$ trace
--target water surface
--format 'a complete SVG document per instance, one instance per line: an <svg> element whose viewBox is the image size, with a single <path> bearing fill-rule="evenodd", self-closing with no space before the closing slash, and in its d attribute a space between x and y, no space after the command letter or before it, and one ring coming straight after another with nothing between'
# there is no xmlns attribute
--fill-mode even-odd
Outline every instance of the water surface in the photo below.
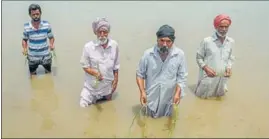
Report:
<svg viewBox="0 0 269 139"><path fill-rule="evenodd" d="M186 89L187 96L181 101L179 118L173 136L174 137L269 137L269 112L267 107L269 103L268 99L269 59L268 51L269 25L269 2L166 2L75 2L69 1L55 2L49 1L37 2L41 5L43 12L42 19L48 20L51 24L56 38L55 46L57 55L58 76L43 75L30 81L27 75L27 67L24 62L25 58L21 55L21 40L24 22L29 22L28 7L32 2L23 1L19 2L14 2L3 1L2 6L2 122L2 137L128 137L128 130L135 112L139 110L139 92L135 80L135 69L144 50L152 46L156 41L155 33L162 24L169 24L176 29L176 43L186 54L189 74L188 79L188 86L192 86L197 82L198 70L195 60L195 52L201 40L213 33L213 18L220 13L228 13L232 18L232 25L228 34L235 39L236 43L234 50L237 59L233 69L233 76L229 82L229 91L226 97L221 101L211 100L200 100L191 93L191 89ZM91 23L97 16L106 16L112 25L111 32L111 37L118 41L120 49L121 70L120 70L117 94L112 101L84 109L80 108L78 103L84 77L79 62L83 47L86 42L95 38L91 28ZM167 118L149 119L147 123L147 137L168 137L168 131L164 131ZM140 126L139 121L135 121L132 131L132 137L142 137L143 130Z"/></svg>

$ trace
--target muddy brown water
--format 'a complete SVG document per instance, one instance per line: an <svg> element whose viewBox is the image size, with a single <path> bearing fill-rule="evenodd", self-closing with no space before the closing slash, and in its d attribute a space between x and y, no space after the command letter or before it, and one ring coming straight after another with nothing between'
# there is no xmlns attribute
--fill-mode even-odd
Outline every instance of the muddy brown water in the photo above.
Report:
<svg viewBox="0 0 269 139"><path fill-rule="evenodd" d="M30 81L27 75L27 67L24 63L24 58L21 53L21 39L23 28L23 23L29 21L27 8L32 2L23 1L17 2L2 1L2 133L3 137L128 137L128 130L135 112L139 110L139 94L135 79L135 69L144 50L152 46L156 41L155 33L160 26L167 23L176 29L176 43L186 54L189 73L187 95L181 102L179 112L179 118L177 122L173 137L269 137L269 113L268 109L269 63L268 47L269 27L269 2L264 1L256 2L172 2L126 2L75 2L71 1L53 2L48 1L38 2L42 7L43 13L42 18L51 23L56 39L57 66L58 70L57 76L41 75ZM83 46L88 40L95 39L91 27L91 23L97 16L106 16L112 25L110 36L119 42L121 66L118 89L113 101L107 102L84 109L80 108L78 103L84 76L79 61ZM233 22L228 34L235 39L236 43L234 50L237 59L233 69L233 76L228 83L229 91L221 101L213 100L202 100L197 98L190 92L197 81L198 69L195 60L195 53L200 42L203 38L212 34L213 30L212 21L215 15L223 12L229 14ZM168 137L168 131L164 131L167 118L147 119L147 137ZM131 137L142 137L143 130L137 119L132 128Z"/></svg>

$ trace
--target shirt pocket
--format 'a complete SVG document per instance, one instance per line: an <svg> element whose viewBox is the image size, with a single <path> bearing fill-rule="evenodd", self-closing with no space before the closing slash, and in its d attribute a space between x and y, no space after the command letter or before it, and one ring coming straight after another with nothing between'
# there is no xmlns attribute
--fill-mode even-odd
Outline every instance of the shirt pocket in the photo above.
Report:
<svg viewBox="0 0 269 139"><path fill-rule="evenodd" d="M154 59L149 59L148 62L148 64L146 68L148 69L146 71L148 76L153 76L157 73L160 73L161 69L161 66L158 66L159 63Z"/></svg>
<svg viewBox="0 0 269 139"><path fill-rule="evenodd" d="M216 49L218 48L211 47L207 47L205 51L205 55L208 56L215 56L217 51ZM216 47L217 47L217 46L216 45Z"/></svg>
<svg viewBox="0 0 269 139"><path fill-rule="evenodd" d="M90 64L91 68L97 69L100 64L100 60L97 60L100 58L95 57L91 57L89 58L90 60Z"/></svg>
<svg viewBox="0 0 269 139"><path fill-rule="evenodd" d="M169 62L169 65L166 71L166 76L170 79L172 79L176 77L178 69L177 63L172 63L170 64Z"/></svg>
<svg viewBox="0 0 269 139"><path fill-rule="evenodd" d="M222 53L222 59L226 61L228 61L230 54L231 50L229 46L224 46Z"/></svg>
<svg viewBox="0 0 269 139"><path fill-rule="evenodd" d="M104 64L106 65L103 65L107 68L105 69L112 70L114 68L114 64L116 59L114 55L110 53L108 53L105 59L105 63Z"/></svg>

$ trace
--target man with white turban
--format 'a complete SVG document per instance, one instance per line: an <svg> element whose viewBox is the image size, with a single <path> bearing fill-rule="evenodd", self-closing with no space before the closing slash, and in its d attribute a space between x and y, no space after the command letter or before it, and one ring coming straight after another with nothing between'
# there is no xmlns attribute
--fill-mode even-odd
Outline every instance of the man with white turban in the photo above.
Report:
<svg viewBox="0 0 269 139"><path fill-rule="evenodd" d="M84 82L84 86L81 93L80 104L81 107L86 107L92 104L94 104L99 100L111 100L112 94L116 89L118 81L118 71L120 67L119 58L119 52L118 43L114 40L108 37L110 30L110 25L106 18L97 18L92 24L93 31L97 38L96 40L92 40L85 44L82 54L80 62L85 73L86 77Z"/></svg>
<svg viewBox="0 0 269 139"><path fill-rule="evenodd" d="M204 38L200 45L196 55L196 60L200 70L198 83L195 92L196 96L201 98L220 97L224 95L228 91L227 86L227 82L229 77L231 77L232 72L232 67L234 59L232 52L234 46L234 40L226 35L232 22L229 16L224 14L221 14L215 17L214 22L215 31L213 35L209 37Z"/></svg>
<svg viewBox="0 0 269 139"><path fill-rule="evenodd" d="M157 44L150 48L145 51L139 63L136 74L136 79L140 92L140 101L142 105L146 106L149 116L155 118L159 118L165 116L172 116L173 104L177 105L180 103L180 99L184 96L184 89L186 85L187 77L188 74L184 52L179 48L174 45L175 35L175 30L171 26L167 25L162 25L159 29L156 34L157 38Z"/></svg>

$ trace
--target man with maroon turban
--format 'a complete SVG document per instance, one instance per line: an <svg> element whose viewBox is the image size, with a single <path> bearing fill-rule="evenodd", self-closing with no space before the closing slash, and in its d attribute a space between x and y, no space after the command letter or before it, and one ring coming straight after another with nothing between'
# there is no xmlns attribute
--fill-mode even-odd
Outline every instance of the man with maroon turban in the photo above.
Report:
<svg viewBox="0 0 269 139"><path fill-rule="evenodd" d="M234 56L232 54L232 49L234 44L234 40L226 35L232 22L229 16L224 14L221 14L215 17L214 22L215 31L212 36L204 38L200 45L196 55L196 60L200 70L198 83L195 91L195 95L201 98L220 97L224 95L228 91L227 86L227 81L230 76L231 78L232 65L234 60Z"/></svg>

